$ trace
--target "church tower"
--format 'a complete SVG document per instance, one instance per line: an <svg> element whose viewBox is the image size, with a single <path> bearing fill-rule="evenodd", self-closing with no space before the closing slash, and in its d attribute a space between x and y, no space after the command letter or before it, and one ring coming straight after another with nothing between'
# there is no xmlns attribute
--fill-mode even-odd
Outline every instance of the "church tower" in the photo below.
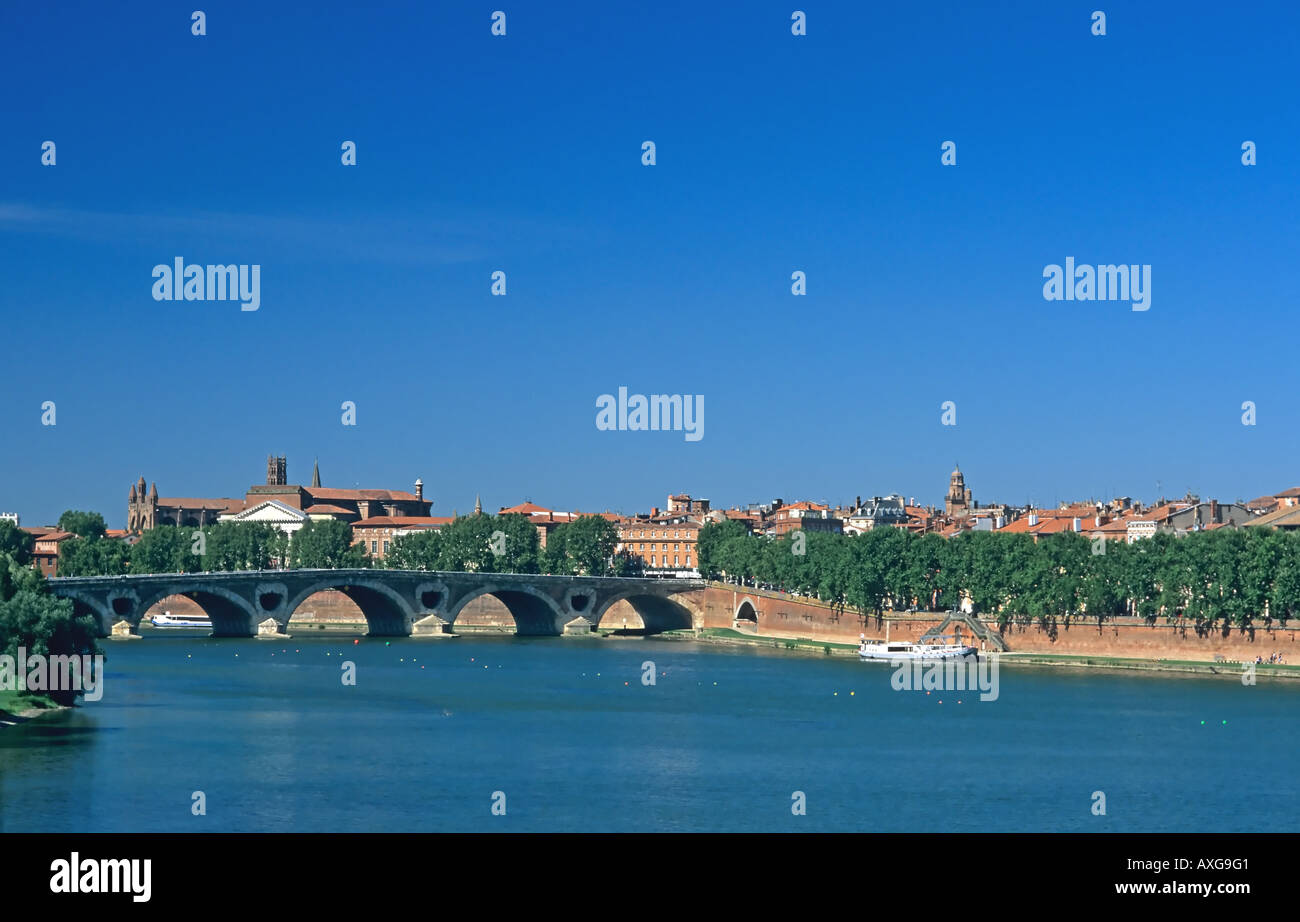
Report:
<svg viewBox="0 0 1300 922"><path fill-rule="evenodd" d="M945 511L948 516L957 517L963 517L968 516L973 507L971 491L965 486L964 477L958 465L951 474L949 489L945 499Z"/></svg>
<svg viewBox="0 0 1300 922"><path fill-rule="evenodd" d="M286 458L282 456L277 457L269 455L267 461L267 485L279 486L283 486L287 484L287 467Z"/></svg>

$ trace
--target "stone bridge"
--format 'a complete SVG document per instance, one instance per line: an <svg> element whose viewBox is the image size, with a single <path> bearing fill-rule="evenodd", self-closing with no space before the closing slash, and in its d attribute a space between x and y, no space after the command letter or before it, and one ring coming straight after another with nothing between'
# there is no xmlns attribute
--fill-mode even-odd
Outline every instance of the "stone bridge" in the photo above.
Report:
<svg viewBox="0 0 1300 922"><path fill-rule="evenodd" d="M570 631L591 631L617 602L627 602L641 619L647 633L704 626L701 580L591 577L369 569L292 569L236 572L141 575L50 579L49 586L55 595L72 601L77 612L94 616L102 636L109 636L115 624L126 622L133 634L151 606L169 596L182 595L192 600L210 616L214 636L254 636L260 633L284 633L295 610L312 594L334 588L349 597L365 615L371 635L388 636L450 633L460 612L472 600L490 594L507 607L520 634L558 635Z"/></svg>

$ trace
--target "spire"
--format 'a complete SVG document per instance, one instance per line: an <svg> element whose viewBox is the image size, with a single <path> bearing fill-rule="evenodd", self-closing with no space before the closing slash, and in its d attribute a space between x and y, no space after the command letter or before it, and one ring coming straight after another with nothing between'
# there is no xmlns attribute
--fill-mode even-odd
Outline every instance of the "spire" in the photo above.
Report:
<svg viewBox="0 0 1300 922"><path fill-rule="evenodd" d="M476 500L474 510L474 515L482 515L483 513L481 501L478 495L476 493Z"/></svg>
<svg viewBox="0 0 1300 922"><path fill-rule="evenodd" d="M136 488L134 484L132 484L130 489L129 500L129 504L134 505L137 501L137 495Z"/></svg>
<svg viewBox="0 0 1300 922"><path fill-rule="evenodd" d="M321 486L319 471L318 458L314 464L312 480L311 486L314 488L320 488Z"/></svg>
<svg viewBox="0 0 1300 922"><path fill-rule="evenodd" d="M156 502L158 498L158 492L156 486L156 482L154 482L151 487L150 497L151 501Z"/></svg>

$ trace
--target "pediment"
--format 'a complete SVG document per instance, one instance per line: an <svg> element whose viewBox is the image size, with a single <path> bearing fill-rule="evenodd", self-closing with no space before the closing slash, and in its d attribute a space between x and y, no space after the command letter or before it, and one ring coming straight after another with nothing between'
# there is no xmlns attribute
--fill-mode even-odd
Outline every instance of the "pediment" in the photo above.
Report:
<svg viewBox="0 0 1300 922"><path fill-rule="evenodd" d="M229 518L230 521L278 523L305 523L309 517L302 511L289 506L277 500L272 499L261 502Z"/></svg>

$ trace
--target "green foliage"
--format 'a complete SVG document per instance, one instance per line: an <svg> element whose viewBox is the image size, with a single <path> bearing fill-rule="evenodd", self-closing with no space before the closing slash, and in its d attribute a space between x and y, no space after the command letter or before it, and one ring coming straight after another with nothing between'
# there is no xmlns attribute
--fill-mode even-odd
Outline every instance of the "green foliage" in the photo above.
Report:
<svg viewBox="0 0 1300 922"><path fill-rule="evenodd" d="M918 536L900 529L879 528L858 536L805 533L802 556L792 533L778 540L751 536L733 522L702 527L697 547L702 574L745 583L760 583L867 612L910 607L955 607L968 598L977 612L995 615L1003 622L1040 623L1050 630L1083 614L1100 622L1121 615L1188 619L1199 633L1248 626L1256 619L1290 620L1300 613L1300 536L1263 529L1220 529L1178 537L1164 534L1133 543L1107 542L1102 553L1094 553L1093 541L1071 531L1035 539L1028 535L969 532L947 540L935 535Z"/></svg>
<svg viewBox="0 0 1300 922"><path fill-rule="evenodd" d="M97 537L72 537L64 540L60 546L58 565L58 576L65 577L119 575L127 573L132 549L123 541L115 538Z"/></svg>
<svg viewBox="0 0 1300 922"><path fill-rule="evenodd" d="M392 543L389 552L383 557L383 564L386 568L410 570L440 570L443 538L440 530L426 529L407 534Z"/></svg>
<svg viewBox="0 0 1300 922"><path fill-rule="evenodd" d="M102 538L106 532L106 523L100 513L76 510L66 510L60 517L56 526L62 531L68 532L84 538Z"/></svg>
<svg viewBox="0 0 1300 922"><path fill-rule="evenodd" d="M309 521L293 534L289 547L291 566L295 568L314 568L333 569L367 567L370 561L361 545L353 545L351 528L347 523L332 519Z"/></svg>
<svg viewBox="0 0 1300 922"><path fill-rule="evenodd" d="M574 521L560 525L549 535L543 557L543 569L549 573L563 575L607 576L615 573L615 549L619 542L617 529L610 521L598 515L585 515Z"/></svg>
<svg viewBox="0 0 1300 922"><path fill-rule="evenodd" d="M717 555L721 545L731 538L745 538L748 534L747 530L741 523L732 521L720 522L709 522L704 524L698 532L696 544L697 567L700 573L707 578L718 578L725 568L721 566Z"/></svg>
<svg viewBox="0 0 1300 922"><path fill-rule="evenodd" d="M437 530L426 530L404 535L394 542L384 560L384 566L395 569L410 569L514 573L535 573L539 571L540 553L537 529L525 515L513 514L498 516L478 514L458 518Z"/></svg>
<svg viewBox="0 0 1300 922"><path fill-rule="evenodd" d="M220 522L202 529L205 540L199 546L204 552L200 566L205 572L220 572L266 569L287 557L290 542L286 534L270 524L247 522Z"/></svg>
<svg viewBox="0 0 1300 922"><path fill-rule="evenodd" d="M135 574L155 574L197 572L203 570L203 558L194 553L195 544L194 533L198 530L191 527L169 526L158 526L145 531L130 552L130 571Z"/></svg>
<svg viewBox="0 0 1300 922"><path fill-rule="evenodd" d="M11 520L0 520L0 554L4 554L23 565L30 563L34 540L33 536L16 525Z"/></svg>
<svg viewBox="0 0 1300 922"><path fill-rule="evenodd" d="M101 652L95 640L95 621L89 616L75 616L72 602L53 598L42 575L4 552L0 552L0 653L16 657L19 646L25 648L28 656L94 655ZM44 694L60 704L71 705L80 692L64 689L35 694Z"/></svg>

